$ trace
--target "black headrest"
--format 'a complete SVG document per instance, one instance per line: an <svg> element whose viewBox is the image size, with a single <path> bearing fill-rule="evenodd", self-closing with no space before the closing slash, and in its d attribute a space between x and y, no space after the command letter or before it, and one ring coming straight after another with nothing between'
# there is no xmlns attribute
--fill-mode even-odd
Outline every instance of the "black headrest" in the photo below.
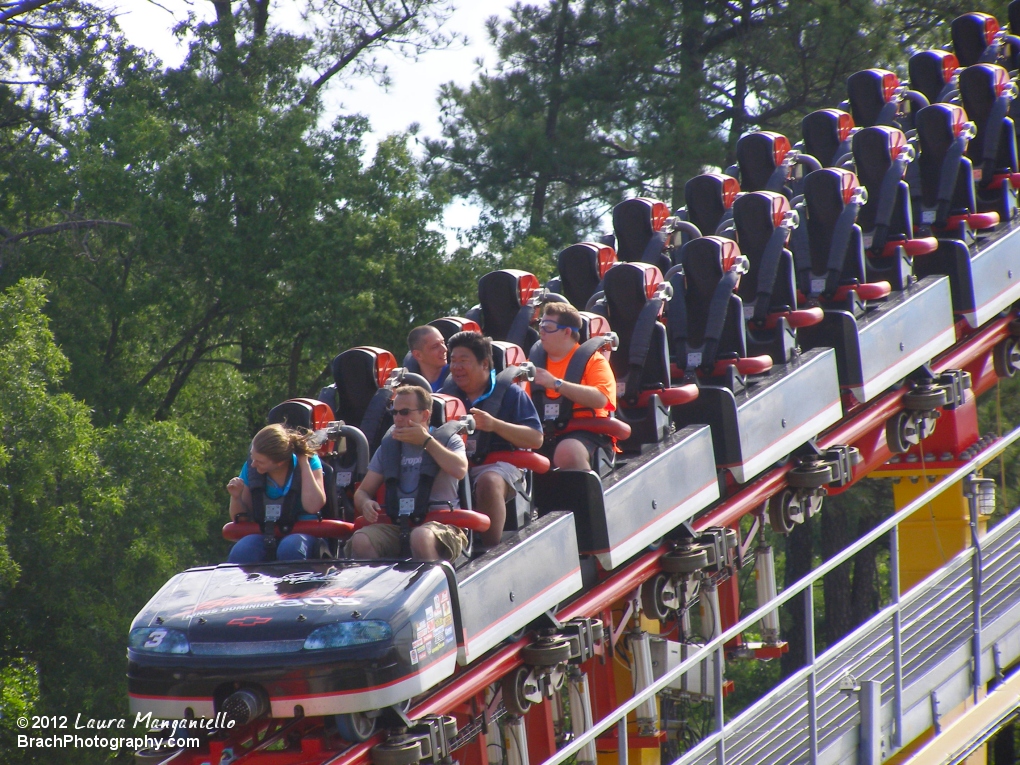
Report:
<svg viewBox="0 0 1020 765"><path fill-rule="evenodd" d="M951 35L954 51L961 67L968 67L978 63L999 30L999 25L996 18L988 14L977 12L972 12L957 17L951 24Z"/></svg>
<svg viewBox="0 0 1020 765"><path fill-rule="evenodd" d="M851 74L847 81L847 89L852 115L855 125L862 127L872 126L876 123L883 108L893 97L895 89L899 86L898 77L891 71L879 69L868 69Z"/></svg>
<svg viewBox="0 0 1020 765"><path fill-rule="evenodd" d="M915 120L921 161L940 161L958 134L957 123L966 121L966 115L960 107L952 104L936 103L922 109L917 113Z"/></svg>
<svg viewBox="0 0 1020 765"><path fill-rule="evenodd" d="M299 400L288 400L272 408L267 415L267 424L282 424L292 428L304 428L310 430L314 429L313 407L310 402Z"/></svg>
<svg viewBox="0 0 1020 765"><path fill-rule="evenodd" d="M727 175L716 173L706 173L691 178L685 185L685 203L689 220L705 235L710 235L715 233L724 215L732 206L736 195L740 190L740 185L737 179Z"/></svg>
<svg viewBox="0 0 1020 765"><path fill-rule="evenodd" d="M772 174L783 160L790 149L790 143L786 137L774 132L759 131L742 136L737 142L736 151L737 162L740 173L740 187L745 191L757 191L765 188Z"/></svg>
<svg viewBox="0 0 1020 765"><path fill-rule="evenodd" d="M441 334L445 340L449 340L450 337L458 332L467 330L480 331L480 327L472 320L460 317L450 316L452 317L443 317L429 322L429 326L436 328Z"/></svg>
<svg viewBox="0 0 1020 765"><path fill-rule="evenodd" d="M588 242L584 242L569 246L560 252L557 259L562 291L572 305L581 310L585 308L587 302L596 291L601 281L599 266L599 249L606 246Z"/></svg>
<svg viewBox="0 0 1020 765"><path fill-rule="evenodd" d="M619 260L631 262L640 260L653 233L652 201L644 198L634 198L618 203L613 210L613 223L617 244L617 256Z"/></svg>
<svg viewBox="0 0 1020 765"><path fill-rule="evenodd" d="M620 263L607 271L604 278L604 288L608 318L615 328L619 322L633 322L648 299L648 284L652 282L659 283L662 279L661 272L652 265L640 263Z"/></svg>
<svg viewBox="0 0 1020 765"><path fill-rule="evenodd" d="M926 50L915 54L909 59L908 68L911 88L925 95L930 103L935 103L959 66L957 58L950 52L942 50Z"/></svg>
<svg viewBox="0 0 1020 765"><path fill-rule="evenodd" d="M850 171L834 168L824 168L806 175L804 195L807 207L809 232L813 234L812 240L817 241L818 233L827 232L830 237L837 219L858 186L856 176Z"/></svg>
<svg viewBox="0 0 1020 765"><path fill-rule="evenodd" d="M364 346L359 346L343 352L333 359L331 366L337 392L337 416L350 424L357 425L361 422L367 405L380 386L379 377L381 373L387 375L397 364L390 353L381 349Z"/></svg>
<svg viewBox="0 0 1020 765"><path fill-rule="evenodd" d="M854 125L852 117L847 113L838 109L820 109L805 116L801 123L805 151L817 159L823 167L832 166L839 160L837 153L849 134Z"/></svg>
<svg viewBox="0 0 1020 765"><path fill-rule="evenodd" d="M1010 32L1015 35L1020 34L1020 0L1013 0L1009 4L1007 9L1009 28Z"/></svg>
<svg viewBox="0 0 1020 765"><path fill-rule="evenodd" d="M494 341L492 343L493 367L497 374L512 365L518 365L525 360L525 354L523 349L516 344L504 341Z"/></svg>
<svg viewBox="0 0 1020 765"><path fill-rule="evenodd" d="M977 64L968 67L961 72L959 78L960 93L962 104L970 120L974 121L979 133L983 130L984 124L995 100L1009 81L1009 76L1005 69L995 64Z"/></svg>
<svg viewBox="0 0 1020 765"><path fill-rule="evenodd" d="M852 140L852 149L859 181L869 190L869 201L876 201L882 181L888 168L906 147L907 143L905 135L899 129L886 126L874 126L858 130Z"/></svg>
<svg viewBox="0 0 1020 765"><path fill-rule="evenodd" d="M525 302L539 285L537 278L530 273L513 269L504 269L486 274L479 280L478 294L482 312L482 322L485 333L495 339L504 339L522 304L522 291Z"/></svg>
<svg viewBox="0 0 1020 765"><path fill-rule="evenodd" d="M783 195L773 192L754 192L741 195L736 201L733 208L737 239L741 251L750 260L752 272L756 269L758 260L774 231L790 208L789 203Z"/></svg>
<svg viewBox="0 0 1020 765"><path fill-rule="evenodd" d="M688 295L696 294L710 297L716 285L730 265L724 262L727 258L727 251L732 251L736 246L735 242L712 236L689 240L682 248L680 257L684 272Z"/></svg>

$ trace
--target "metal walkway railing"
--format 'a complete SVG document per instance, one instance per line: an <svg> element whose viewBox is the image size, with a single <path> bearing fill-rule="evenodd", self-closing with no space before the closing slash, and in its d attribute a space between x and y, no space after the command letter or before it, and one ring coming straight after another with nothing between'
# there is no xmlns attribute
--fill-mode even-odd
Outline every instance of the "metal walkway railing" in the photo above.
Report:
<svg viewBox="0 0 1020 765"><path fill-rule="evenodd" d="M899 594L898 525L938 495L992 460L1020 438L1020 427L999 440L846 549L700 649L545 762L558 765L616 724L618 730L621 765L626 765L627 733L625 715L704 661L710 661L717 689L722 687L724 644L794 597L803 597L805 614L813 615L813 587L828 573L886 534L890 537L889 585L893 602L845 639L815 658L814 620L805 619L806 666L734 719L725 723L723 694L715 695L715 731L677 760L677 765L796 763L879 763L933 726L938 732L942 715L977 694L1006 666L1020 658L1020 508L978 541L976 533L977 499L971 498L972 539L977 542L901 598ZM851 675L857 690L840 691L840 681Z"/></svg>

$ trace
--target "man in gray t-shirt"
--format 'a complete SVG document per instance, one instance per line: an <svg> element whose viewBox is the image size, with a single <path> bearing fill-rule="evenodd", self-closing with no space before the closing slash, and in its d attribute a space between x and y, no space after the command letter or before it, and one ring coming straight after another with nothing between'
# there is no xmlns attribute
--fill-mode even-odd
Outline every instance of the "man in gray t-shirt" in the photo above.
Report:
<svg viewBox="0 0 1020 765"><path fill-rule="evenodd" d="M468 464L461 435L454 435L444 444L440 444L431 434L428 427L432 410L432 393L418 386L405 385L396 389L392 405L394 428L384 439L399 440L401 457L399 491L401 497L415 497L417 490L423 453L427 451L440 469L435 478L430 493L430 502L455 507L459 504L458 483L467 474ZM347 546L347 555L356 558L398 557L400 552L399 529L393 524L375 523L384 511L375 497L384 480L381 447L372 458L365 478L354 495L355 508L370 524L356 531ZM444 524L431 522L414 528L411 533L412 558L419 560L455 559L467 543L466 535L461 529Z"/></svg>
<svg viewBox="0 0 1020 765"><path fill-rule="evenodd" d="M401 442L401 463L399 489L401 497L414 497L417 492L420 469L424 448L406 442ZM459 506L458 480L445 471L440 471L435 478L429 496L431 503L451 506L455 508ZM466 456L464 439L460 434L453 434L444 445L450 452ZM382 451L377 449L369 464L368 471L383 474Z"/></svg>

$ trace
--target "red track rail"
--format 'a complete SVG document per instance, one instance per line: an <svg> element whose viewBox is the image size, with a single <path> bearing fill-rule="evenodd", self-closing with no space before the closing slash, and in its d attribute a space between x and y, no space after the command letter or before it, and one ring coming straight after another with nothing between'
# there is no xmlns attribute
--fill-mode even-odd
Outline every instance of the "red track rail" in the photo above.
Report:
<svg viewBox="0 0 1020 765"><path fill-rule="evenodd" d="M850 444L860 449L863 459L855 471L854 482L887 461L891 455L885 441L885 423L902 409L901 402L905 389L892 390L870 403L856 408L838 424L818 438L819 447L825 448L838 444ZM465 669L408 712L411 720L428 715L449 713L476 698L492 685L521 665L520 651L530 641L525 638L500 649L490 656ZM935 372L964 368L971 373L974 395L992 388L997 381L991 357L994 347L1009 335L1010 318L1005 316L970 334L963 324L957 326L959 342L932 363ZM577 617L597 617L614 603L626 597L660 570L659 559L667 549L663 548L645 554L625 567L608 576L594 588L563 608L557 615L562 622ZM789 466L780 466L736 491L714 508L694 521L693 526L699 531L712 526L733 526L745 515L756 512L766 500L784 489ZM340 753L322 753L321 765L362 765L369 761L369 751L384 738L380 735ZM273 759L273 762L308 763L307 756L294 753L292 760ZM181 764L195 762L189 752L172 761ZM264 765L254 752L242 761Z"/></svg>

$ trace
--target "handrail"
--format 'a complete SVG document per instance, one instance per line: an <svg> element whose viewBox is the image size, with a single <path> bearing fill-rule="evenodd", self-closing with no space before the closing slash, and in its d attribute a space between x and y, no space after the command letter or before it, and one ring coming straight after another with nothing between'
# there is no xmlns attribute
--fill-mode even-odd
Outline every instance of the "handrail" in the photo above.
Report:
<svg viewBox="0 0 1020 765"><path fill-rule="evenodd" d="M1020 440L1020 426L986 448L965 464L947 476L841 552L786 589L774 599L759 608L690 655L678 665L616 709L543 763L543 765L559 765L614 726L642 704L676 681L714 652L719 665L723 660L723 645L808 588L899 524L909 516L964 478L990 462L1008 447ZM699 748L720 741L725 731L719 728L699 743ZM898 597L893 607L899 608ZM715 672L717 679L720 673L718 667Z"/></svg>

